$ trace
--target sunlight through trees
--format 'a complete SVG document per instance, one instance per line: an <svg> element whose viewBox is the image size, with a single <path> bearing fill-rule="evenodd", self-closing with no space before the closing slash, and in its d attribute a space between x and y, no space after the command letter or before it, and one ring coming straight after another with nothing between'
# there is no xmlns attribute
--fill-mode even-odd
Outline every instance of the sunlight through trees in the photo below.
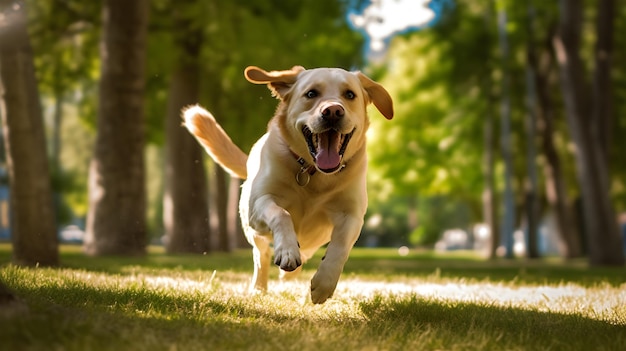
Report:
<svg viewBox="0 0 626 351"><path fill-rule="evenodd" d="M361 70L383 84L393 96L397 113L394 123L386 123L372 110L369 136L369 209L359 245L434 247L448 229L467 233L466 249L479 247L493 258L503 246L510 257L516 244L525 256L558 255L568 258L586 255L594 265L624 265L624 239L626 203L626 166L622 155L626 145L626 69L626 35L626 8L613 0L543 2L500 0L488 2L440 0L404 2L329 0L273 1L155 1L1 0L0 5L0 60L4 154L0 165L12 179L0 185L11 189L11 235L18 260L55 264L57 238L71 224L82 236L87 251L93 254L143 254L148 243L165 243L172 252L228 251L243 245L236 212L239 183L217 168L180 126L179 108L197 102L207 107L244 151L263 133L274 109L264 87L253 86L243 79L243 68L251 64L279 70L300 64L308 68L327 66ZM489 228L490 242L485 245L473 228ZM21 175L18 164L33 162L31 176ZM14 35L16 14L23 17L20 35ZM43 226L20 235L20 225ZM29 157L15 154L23 146ZM25 209L18 199L28 198Z"/></svg>

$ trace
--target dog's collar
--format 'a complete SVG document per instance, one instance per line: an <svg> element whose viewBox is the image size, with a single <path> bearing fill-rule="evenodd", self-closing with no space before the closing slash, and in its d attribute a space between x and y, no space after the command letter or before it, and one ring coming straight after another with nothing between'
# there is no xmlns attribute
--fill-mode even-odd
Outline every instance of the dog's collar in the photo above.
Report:
<svg viewBox="0 0 626 351"><path fill-rule="evenodd" d="M300 170L296 173L295 177L297 184L303 187L309 184L310 178L317 170L314 165L309 165L304 158L300 156L291 150L290 151L300 166Z"/></svg>
<svg viewBox="0 0 626 351"><path fill-rule="evenodd" d="M296 160L300 166L300 170L296 173L295 177L297 184L301 186L301 187L305 187L310 181L311 176L316 173L317 169L315 165L309 165L304 158L300 156L294 152L290 149L291 154ZM339 172L345 168L347 164L342 163L339 168L336 172Z"/></svg>

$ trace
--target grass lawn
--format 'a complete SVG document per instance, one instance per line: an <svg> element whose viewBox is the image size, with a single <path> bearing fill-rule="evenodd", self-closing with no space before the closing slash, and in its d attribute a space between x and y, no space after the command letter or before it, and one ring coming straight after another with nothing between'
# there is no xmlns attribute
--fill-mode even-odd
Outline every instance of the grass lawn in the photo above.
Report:
<svg viewBox="0 0 626 351"><path fill-rule="evenodd" d="M151 247L149 256L139 258L111 257L90 258L83 256L77 246L63 246L61 250L62 268L20 268L10 265L11 247L0 243L0 277L22 300L21 306L0 306L0 350L393 350L626 350L626 268L589 268L583 260L564 263L556 259L531 261L519 260L485 262L469 253L438 254L430 252L414 252L402 257L393 249L354 249L333 298L323 305L313 305L308 298L309 282L319 261L319 256L308 263L297 281L279 282L274 268L268 294L248 294L247 287L251 272L251 255L248 249L230 254L188 255L166 255L160 247Z"/></svg>

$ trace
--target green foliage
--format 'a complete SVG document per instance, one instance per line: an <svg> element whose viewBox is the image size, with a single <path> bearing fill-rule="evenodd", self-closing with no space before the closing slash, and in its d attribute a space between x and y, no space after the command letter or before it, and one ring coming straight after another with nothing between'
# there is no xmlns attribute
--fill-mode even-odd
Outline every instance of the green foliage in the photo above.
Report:
<svg viewBox="0 0 626 351"><path fill-rule="evenodd" d="M360 64L360 49L362 41L358 34L350 30L343 18L344 10L341 3L333 0L288 2L274 0L260 3L251 3L247 1L227 2L216 2L208 13L206 39L208 45L202 53L205 61L203 85L205 94L201 102L210 109L236 143L246 150L263 134L277 104L264 86L255 86L243 79L243 70L251 64L270 70L284 69L297 65L311 68L328 66L350 68Z"/></svg>
<svg viewBox="0 0 626 351"><path fill-rule="evenodd" d="M462 2L454 6L454 11L446 14L436 27L394 38L389 49L389 61L379 80L390 92L394 99L396 117L391 121L385 121L375 113L372 119L372 130L369 136L371 213L380 212L392 196L418 196L428 204L430 198L446 194L446 199L457 207L461 201L473 208L478 206L483 184L481 166L483 147L482 129L486 118L492 118L495 112L492 105L490 77L493 69L488 63L493 60L493 31L485 21L485 6L470 5ZM422 224L429 227L417 231L425 235L419 243L433 243L443 230L459 223L460 218L449 218L439 217L436 222L429 214L419 211L419 218L427 218ZM476 212L468 217L461 218L466 226L479 219Z"/></svg>
<svg viewBox="0 0 626 351"><path fill-rule="evenodd" d="M163 120L167 97L167 85L171 68L174 60L181 59L173 48L174 35L185 36L189 33L177 33L173 30L175 17L193 22L203 31L201 88L202 94L201 103L211 111L236 143L246 150L264 133L267 123L275 110L276 104L265 87L252 85L243 78L244 67L254 65L269 69L285 69L299 64L309 68L331 66L350 68L361 64L360 51L362 40L357 33L351 31L344 20L344 4L334 0L290 2L277 1L261 2L237 1L202 1L179 3L164 0L153 4L149 40L148 81L148 140L160 145L163 141Z"/></svg>
<svg viewBox="0 0 626 351"><path fill-rule="evenodd" d="M395 223L405 223L410 211L391 211L397 201L406 203L406 198L419 198L421 204L437 203L438 199L445 198L445 206L470 209L461 217L443 208L421 207L417 210L420 228L408 228L411 242L432 243L445 229L468 225L481 219L480 202L483 185L484 129L485 121L492 119L495 142L496 192L503 188L502 164L498 138L503 69L507 69L510 80L511 122L514 171L514 187L518 204L523 202L524 181L527 176L526 146L532 141L540 153L542 149L537 140L528 140L525 129L527 91L525 77L527 45L530 41L540 51L552 55L552 35L558 19L558 6L555 2L523 1L503 1L491 2L455 1L454 6L446 8L437 24L429 28L393 38L385 62L370 64L369 70L392 94L397 116L391 121L386 121L376 112L372 113L372 125L369 137L370 174L369 181L370 207L369 218L380 214L392 214ZM615 117L611 145L612 194L619 211L626 209L625 164L623 154L626 123L623 112L626 95L624 65L619 64L626 55L623 36L615 35L614 74ZM576 178L574 152L564 118L556 63L548 78L554 116L554 141L561 159L568 194L572 199L580 196ZM593 68L592 51L595 39L593 24L596 4L588 3L585 9L587 33L583 39L583 57L590 73ZM497 36L497 12L500 8L506 10L508 19L506 28L509 45L509 61L503 63ZM620 7L616 20L615 34L626 27L626 10ZM531 3L535 10L535 25L530 29L528 7ZM390 227L390 235L405 237L402 226ZM547 160L540 154L535 161L541 174ZM432 214L430 210L449 214L441 217ZM544 185L540 179L539 189L541 193Z"/></svg>
<svg viewBox="0 0 626 351"><path fill-rule="evenodd" d="M396 117L388 122L372 109L369 139L369 218L380 216L383 224L376 228L365 228L364 232L387 244L430 243L445 229L480 220L480 195L483 186L482 163L484 148L483 128L485 120L492 120L497 135L502 72L497 40L496 7L504 8L508 13L507 34L509 38L511 59L506 68L510 69L513 143L517 193L521 193L526 170L524 120L526 46L528 41L528 4L535 6L534 44L543 49L550 46L550 37L559 14L556 2L526 1L481 2L460 0L447 7L434 27L394 37L385 62L366 64L364 71L384 85L394 98ZM358 2L345 0L195 1L151 0L146 85L146 131L148 143L157 148L164 144L164 124L170 72L177 60L184 59L174 48L174 42L189 35L173 29L176 19L187 20L202 31L201 103L212 111L236 143L247 151L264 130L277 105L265 87L250 84L242 77L245 66L255 65L268 69L282 69L297 65L308 67L335 66L351 69L363 66L362 50L363 38L346 24L345 13L347 6ZM68 216L85 216L87 203L87 173L95 129L101 12L102 3L98 1L66 0L45 1L27 0L30 35L36 58L35 62L48 128L55 128L52 116L56 101L63 103L61 168L54 181L68 208ZM613 60L614 121L610 143L611 193L619 211L626 211L626 163L624 159L626 124L626 69L626 37L618 34L626 31L626 6L617 6ZM554 141L559 150L571 199L578 196L573 150L564 120L556 71L550 77L556 120ZM582 55L589 70L593 68L595 2L585 4L585 26ZM160 199L157 195L161 174L160 157L154 156L149 166L151 221L159 221L158 210ZM465 209L461 217L446 209L440 210L452 217L432 216L426 204L435 203L445 197L446 206ZM414 236L407 219L414 214L408 205L414 198L419 198L418 216L421 227ZM541 165L546 161L540 156L537 161ZM498 174L501 166L498 159L496 166ZM497 187L503 182L498 176Z"/></svg>
<svg viewBox="0 0 626 351"><path fill-rule="evenodd" d="M410 232L409 224L407 220L409 209L410 198L405 196L390 196L380 203L369 201L375 205L380 204L374 207L370 206L366 218L366 222L357 245L362 246L395 247L403 245L407 245L411 243L406 234Z"/></svg>
<svg viewBox="0 0 626 351"><path fill-rule="evenodd" d="M417 211L419 214L419 226L410 234L410 243L416 245L431 245L440 239L442 233L442 222L447 226L444 229L457 229L470 230L469 225L475 217L472 212L465 202L461 202L449 196L436 196L426 198L420 202Z"/></svg>
<svg viewBox="0 0 626 351"><path fill-rule="evenodd" d="M52 180L59 224L71 222L75 217L84 217L87 209L87 174L96 118L95 105L97 98L96 89L99 72L98 46L100 19L100 3L71 0L63 1L27 1L30 36L35 55L35 67L44 109L49 145L52 145L53 130L58 130L61 136L61 148L58 155L50 155L54 159L58 159L61 164L52 166Z"/></svg>
<svg viewBox="0 0 626 351"><path fill-rule="evenodd" d="M159 147L164 144L164 123L170 74L176 61L185 59L174 48L174 40L186 39L190 33L176 32L174 20L189 21L203 33L201 50L202 64L201 86L202 94L201 103L214 113L236 143L246 150L263 134L277 104L265 87L251 85L243 78L243 71L247 65L257 65L267 69L284 69L298 64L306 67L335 66L350 68L360 66L362 38L348 27L344 19L346 2L326 0L250 2L246 1L182 1L160 0L150 2L151 8L148 40L146 88L146 139L149 144ZM62 165L54 181L67 207L67 217L84 216L86 212L88 166L93 143L97 101L97 82L99 74L99 51L101 2L71 0L53 1L28 1L31 37L36 57L36 68L45 111L51 111L56 102L63 103L63 118L60 126L55 126L51 112L47 113L49 129L61 128L62 146L60 158ZM161 221L158 215L161 198L153 195L160 190L153 188L161 183L161 165L151 164L146 166L150 172L150 221ZM151 157L152 162L160 162L160 157ZM150 228L159 228L159 224L151 223Z"/></svg>
<svg viewBox="0 0 626 351"><path fill-rule="evenodd" d="M100 19L100 3L73 0L63 1L29 1L27 3L29 14L29 28L31 39L35 52L35 65L40 91L42 95L80 106L94 104L95 96L88 93L94 91L99 72L98 47ZM84 106L85 110L93 112L78 115L82 120L91 125L95 125L95 115L93 107Z"/></svg>

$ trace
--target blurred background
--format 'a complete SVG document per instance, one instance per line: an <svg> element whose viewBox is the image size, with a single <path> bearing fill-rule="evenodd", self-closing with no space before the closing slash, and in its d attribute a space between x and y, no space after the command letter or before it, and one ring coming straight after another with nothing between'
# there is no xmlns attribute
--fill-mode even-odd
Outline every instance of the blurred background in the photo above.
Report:
<svg viewBox="0 0 626 351"><path fill-rule="evenodd" d="M252 64L272 71L299 65L309 68L329 66L362 71L386 87L394 99L396 117L388 122L372 108L369 136L369 210L358 246L420 248L443 250L478 250L487 257L587 256L592 264L624 265L626 221L626 137L626 7L611 0L588 1L350 0L175 0L97 1L66 0L0 0L0 76L2 83L3 150L0 154L0 240L12 240L17 262L56 262L57 242L81 243L88 254L144 254L147 243L164 244L168 252L202 253L248 247L240 231L237 204L240 183L215 166L181 125L180 109L196 102L210 110L235 142L245 151L263 134L277 104L265 87L252 85L243 78L243 69Z"/></svg>

